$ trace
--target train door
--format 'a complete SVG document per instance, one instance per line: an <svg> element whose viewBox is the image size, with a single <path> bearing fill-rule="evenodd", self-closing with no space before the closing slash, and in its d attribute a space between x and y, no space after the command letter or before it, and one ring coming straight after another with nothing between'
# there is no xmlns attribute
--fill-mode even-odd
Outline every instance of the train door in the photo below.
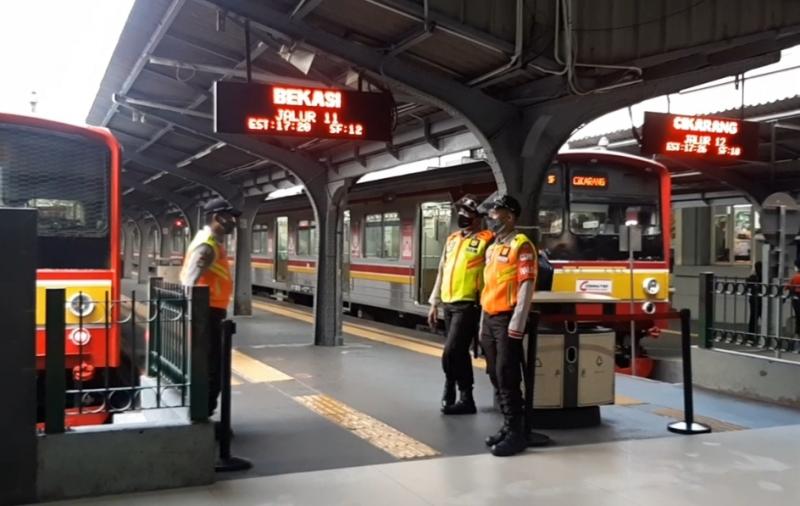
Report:
<svg viewBox="0 0 800 506"><path fill-rule="evenodd" d="M447 202L427 202L420 205L420 221L418 241L419 247L419 260L417 264L417 302L426 305L435 283L438 270L438 266L445 243L450 230L451 214L451 204Z"/></svg>
<svg viewBox="0 0 800 506"><path fill-rule="evenodd" d="M351 235L350 214L350 210L345 210L343 214L343 230L342 253L341 285L343 294L349 294L350 290L350 279L349 275L350 269L350 247Z"/></svg>
<svg viewBox="0 0 800 506"><path fill-rule="evenodd" d="M275 281L280 282L286 282L288 278L288 217L282 216L276 218L276 236L275 259Z"/></svg>

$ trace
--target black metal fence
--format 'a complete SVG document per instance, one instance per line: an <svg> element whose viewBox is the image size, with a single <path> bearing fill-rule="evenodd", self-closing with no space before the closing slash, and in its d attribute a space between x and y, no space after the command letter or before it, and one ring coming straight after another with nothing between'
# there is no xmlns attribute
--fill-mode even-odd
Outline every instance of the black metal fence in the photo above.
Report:
<svg viewBox="0 0 800 506"><path fill-rule="evenodd" d="M756 354L780 357L784 353L800 354L800 294L786 282L764 283L751 279L717 276L713 273L702 273L700 277L699 304L699 336L701 344L707 348L720 347Z"/></svg>
<svg viewBox="0 0 800 506"><path fill-rule="evenodd" d="M39 378L39 419L46 433L59 433L69 426L109 423L115 416L126 412L167 408L185 408L191 420L205 420L208 415L208 288L194 286L189 294L183 287L155 278L150 281L148 297L140 300L134 291L129 298L111 300L108 291L101 302L79 291L67 300L65 289L50 289L46 290L45 333L46 354L43 374Z"/></svg>

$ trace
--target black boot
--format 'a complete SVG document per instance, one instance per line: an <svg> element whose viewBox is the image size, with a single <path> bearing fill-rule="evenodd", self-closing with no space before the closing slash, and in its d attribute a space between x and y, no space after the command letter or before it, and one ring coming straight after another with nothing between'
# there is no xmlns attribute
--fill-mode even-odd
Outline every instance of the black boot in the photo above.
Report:
<svg viewBox="0 0 800 506"><path fill-rule="evenodd" d="M512 416L508 418L509 429L504 439L498 443L491 447L491 453L495 456L501 457L514 455L523 451L527 448L527 437L524 431L524 419L520 416Z"/></svg>
<svg viewBox="0 0 800 506"><path fill-rule="evenodd" d="M472 388L471 387L467 389L460 389L459 394L459 400L455 403L448 406L443 406L442 413L448 415L471 414L475 414L477 411L472 392Z"/></svg>
<svg viewBox="0 0 800 506"><path fill-rule="evenodd" d="M504 422L501 428L494 435L488 436L485 440L485 444L490 448L499 443L505 438L508 432L509 428L509 418L505 418Z"/></svg>
<svg viewBox="0 0 800 506"><path fill-rule="evenodd" d="M454 404L456 400L456 386L454 381L447 380L445 384L441 404L442 410Z"/></svg>

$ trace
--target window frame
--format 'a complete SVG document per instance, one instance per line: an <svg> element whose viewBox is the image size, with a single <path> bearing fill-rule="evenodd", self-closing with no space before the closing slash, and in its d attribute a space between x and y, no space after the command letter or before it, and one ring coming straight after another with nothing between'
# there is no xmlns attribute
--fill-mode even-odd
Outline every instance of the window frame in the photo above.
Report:
<svg viewBox="0 0 800 506"><path fill-rule="evenodd" d="M378 213L372 213L364 215L363 248L363 258L375 258L399 261L401 254L401 217L399 211L389 211ZM396 249L396 255L389 256L384 254L388 229L396 227L398 239L396 246L394 244L392 249ZM378 236L377 255L368 254L370 253L368 238L370 229L378 229ZM370 217L376 217L379 216L381 220L374 220L370 221Z"/></svg>
<svg viewBox="0 0 800 506"><path fill-rule="evenodd" d="M295 235L296 242L295 255L300 256L313 256L317 254L316 233L316 222L313 220L298 220ZM306 246L301 252L301 232L306 236Z"/></svg>

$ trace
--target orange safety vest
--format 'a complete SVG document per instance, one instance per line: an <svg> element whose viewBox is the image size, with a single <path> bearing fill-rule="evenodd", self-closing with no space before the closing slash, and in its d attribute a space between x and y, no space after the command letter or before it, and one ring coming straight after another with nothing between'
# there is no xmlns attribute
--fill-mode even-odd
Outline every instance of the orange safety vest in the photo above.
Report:
<svg viewBox="0 0 800 506"><path fill-rule="evenodd" d="M209 287L209 305L214 308L227 309L233 292L233 282L230 270L230 266L224 246L218 242L209 229L204 228L197 234L188 247L181 273L181 280L185 279L185 274L188 268L188 262L193 251L202 244L206 244L211 247L214 253L214 259L212 263L199 279L197 284Z"/></svg>
<svg viewBox="0 0 800 506"><path fill-rule="evenodd" d="M460 301L477 301L480 293L482 282L482 272L485 261L485 251L493 236L492 232L484 230L466 237L459 231L452 233L447 239L445 248L441 290L441 298L443 302L448 303Z"/></svg>
<svg viewBox="0 0 800 506"><path fill-rule="evenodd" d="M518 233L508 244L495 243L489 247L484 272L484 287L481 293L481 305L483 310L490 315L513 311L517 303L517 296L520 278L536 279L537 255L536 249L532 242L522 233ZM521 247L528 243L533 251L532 259L524 259L522 269L529 271L520 273L520 263L519 252Z"/></svg>

